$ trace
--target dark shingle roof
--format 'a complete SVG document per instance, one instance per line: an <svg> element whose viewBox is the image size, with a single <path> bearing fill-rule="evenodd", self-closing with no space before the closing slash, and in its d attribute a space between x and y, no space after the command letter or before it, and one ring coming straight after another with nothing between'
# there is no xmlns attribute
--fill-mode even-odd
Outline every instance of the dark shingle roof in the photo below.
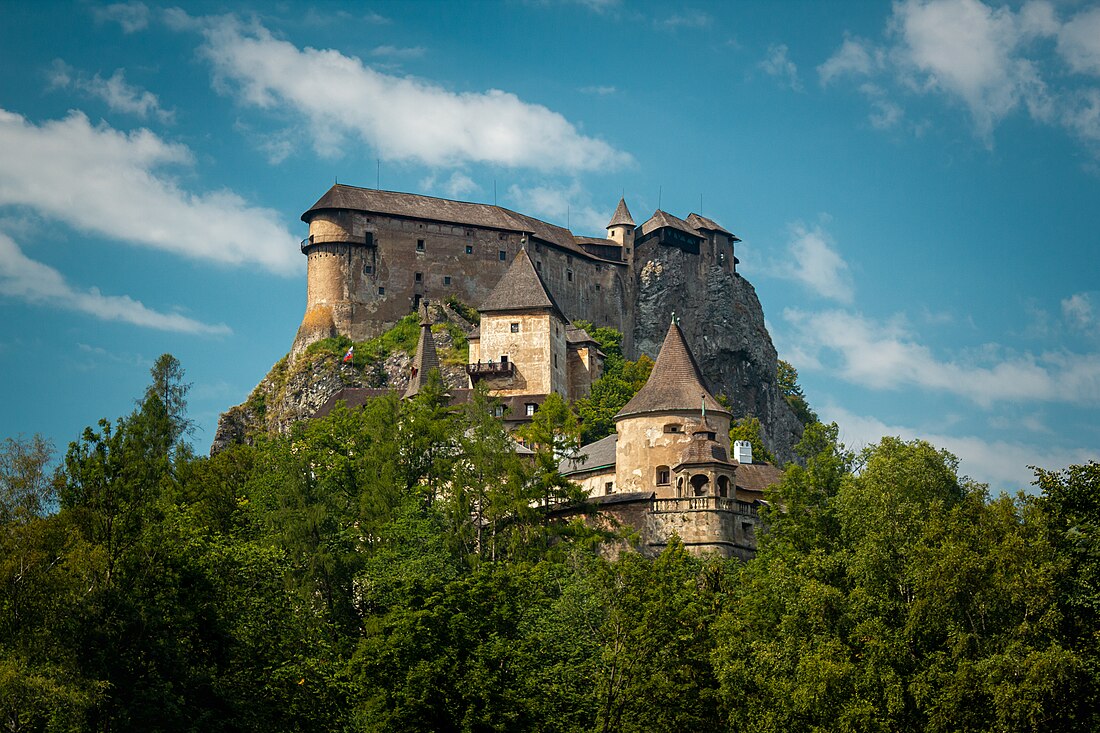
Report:
<svg viewBox="0 0 1100 733"><path fill-rule="evenodd" d="M729 411L720 405L706 387L697 364L686 343L683 333L674 321L670 327L647 382L642 388L622 409L615 417L616 420L633 415L652 412L679 411L698 411L704 403L708 412L720 413L729 416Z"/></svg>
<svg viewBox="0 0 1100 733"><path fill-rule="evenodd" d="M735 473L735 483L737 488L749 491L760 492L771 486L777 484L783 479L784 471L768 463L754 463L752 464L739 464Z"/></svg>
<svg viewBox="0 0 1100 733"><path fill-rule="evenodd" d="M677 229L697 239L703 239L703 236L685 221L663 211L658 209L649 220L642 224L641 229L641 233L643 236L659 229L668 227Z"/></svg>
<svg viewBox="0 0 1100 733"><path fill-rule="evenodd" d="M525 249L521 249L508 269L479 307L479 311L484 313L525 310L550 310L563 320L566 320L560 308L546 287Z"/></svg>
<svg viewBox="0 0 1100 733"><path fill-rule="evenodd" d="M405 398L410 398L416 395L424 385L431 370L441 368L434 340L431 331L431 319L428 313L428 304L425 300L421 306L420 317L420 333L415 354L410 367L411 371L409 383L404 395Z"/></svg>
<svg viewBox="0 0 1100 733"><path fill-rule="evenodd" d="M742 241L734 235L709 218L703 216L695 213L690 213L685 222L693 228L697 230L704 230L720 232L731 237L736 241Z"/></svg>
<svg viewBox="0 0 1100 733"><path fill-rule="evenodd" d="M625 202L625 198L621 198L613 215L607 226L609 228L620 225L625 225L634 226L635 224Z"/></svg>
<svg viewBox="0 0 1100 733"><path fill-rule="evenodd" d="M604 438L579 448L577 459L565 459L558 468L562 475L576 474L615 465L616 459L617 434L612 434Z"/></svg>
<svg viewBox="0 0 1100 733"><path fill-rule="evenodd" d="M328 209L345 209L374 212L410 218L475 226L531 234L537 238L583 255L584 251L574 243L573 236L569 230L498 206L457 201L415 194L387 191L336 184L300 217L308 223L313 212Z"/></svg>
<svg viewBox="0 0 1100 733"><path fill-rule="evenodd" d="M712 463L726 464L730 463L727 452L723 446L710 436L714 435L713 430L704 422L693 434L693 438L690 444L682 451L678 466L691 465L714 464Z"/></svg>

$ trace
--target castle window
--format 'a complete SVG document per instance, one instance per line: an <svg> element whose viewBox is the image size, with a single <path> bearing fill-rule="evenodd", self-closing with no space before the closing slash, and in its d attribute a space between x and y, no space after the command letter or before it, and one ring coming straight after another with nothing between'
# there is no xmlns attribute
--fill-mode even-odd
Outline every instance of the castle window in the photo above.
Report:
<svg viewBox="0 0 1100 733"><path fill-rule="evenodd" d="M505 261L507 256L507 255L506 251L500 249L499 254L499 260L501 261Z"/></svg>
<svg viewBox="0 0 1100 733"><path fill-rule="evenodd" d="M613 482L606 482L604 486L605 495L611 495L614 491Z"/></svg>
<svg viewBox="0 0 1100 733"><path fill-rule="evenodd" d="M520 325L517 321L513 323L510 323L510 333L518 333L520 330Z"/></svg>
<svg viewBox="0 0 1100 733"><path fill-rule="evenodd" d="M567 280L570 282L574 281L573 280L573 271L571 270L567 270Z"/></svg>
<svg viewBox="0 0 1100 733"><path fill-rule="evenodd" d="M554 354L553 358L553 362L554 368L558 368L558 355Z"/></svg>
<svg viewBox="0 0 1100 733"><path fill-rule="evenodd" d="M473 249L472 245L466 245L465 248L465 252L468 256L469 255L473 253Z"/></svg>
<svg viewBox="0 0 1100 733"><path fill-rule="evenodd" d="M600 291L601 289L601 285L598 283L595 284L595 289L596 291Z"/></svg>
<svg viewBox="0 0 1100 733"><path fill-rule="evenodd" d="M367 274L372 274L373 270L373 266L369 264L365 264L367 265L364 265L364 273Z"/></svg>
<svg viewBox="0 0 1100 733"><path fill-rule="evenodd" d="M450 285L451 283L451 277L449 276L444 276L444 285Z"/></svg>
<svg viewBox="0 0 1100 733"><path fill-rule="evenodd" d="M364 239L365 237L365 244L368 246L374 246L374 236L373 232L365 232Z"/></svg>
<svg viewBox="0 0 1100 733"><path fill-rule="evenodd" d="M570 264L572 263L572 259L573 259L571 255L567 255L567 263Z"/></svg>
<svg viewBox="0 0 1100 733"><path fill-rule="evenodd" d="M659 486L665 486L670 485L671 481L670 482L671 474L668 466L658 466L656 469L656 484Z"/></svg>
<svg viewBox="0 0 1100 733"><path fill-rule="evenodd" d="M525 412L526 416L530 417L534 415L537 409L537 404L533 403L525 403Z"/></svg>
<svg viewBox="0 0 1100 733"><path fill-rule="evenodd" d="M625 251L626 251L626 254L630 255L631 250L628 246Z"/></svg>
<svg viewBox="0 0 1100 733"><path fill-rule="evenodd" d="M663 430L664 433L682 433L682 426L679 424L665 424Z"/></svg>
<svg viewBox="0 0 1100 733"><path fill-rule="evenodd" d="M425 251L425 240L421 239L417 240L416 250L419 252Z"/></svg>
<svg viewBox="0 0 1100 733"><path fill-rule="evenodd" d="M508 355L502 355L500 359L500 364L505 365L509 363L509 359Z"/></svg>
<svg viewBox="0 0 1100 733"><path fill-rule="evenodd" d="M419 283L423 281L423 277L422 273L418 272L416 272L414 276L414 278L415 282Z"/></svg>
<svg viewBox="0 0 1100 733"><path fill-rule="evenodd" d="M505 412L505 408L503 404L498 404L494 406L493 412L496 417L500 418L504 416Z"/></svg>
<svg viewBox="0 0 1100 733"><path fill-rule="evenodd" d="M541 271L541 261L536 261L536 269L540 271Z"/></svg>
<svg viewBox="0 0 1100 733"><path fill-rule="evenodd" d="M721 476L718 478L719 496L724 497L729 497L730 481L727 476Z"/></svg>
<svg viewBox="0 0 1100 733"><path fill-rule="evenodd" d="M381 286L378 289L378 295L384 295L385 293L385 288Z"/></svg>

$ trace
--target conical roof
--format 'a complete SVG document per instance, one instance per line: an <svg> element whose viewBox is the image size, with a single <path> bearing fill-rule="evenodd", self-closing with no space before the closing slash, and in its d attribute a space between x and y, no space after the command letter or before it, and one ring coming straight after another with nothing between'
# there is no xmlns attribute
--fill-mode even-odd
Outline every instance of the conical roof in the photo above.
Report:
<svg viewBox="0 0 1100 733"><path fill-rule="evenodd" d="M731 416L730 412L717 401L705 386L701 373L678 324L674 321L670 327L647 382L616 416L616 420L634 415L653 412L686 411L697 412L704 404L707 411Z"/></svg>
<svg viewBox="0 0 1100 733"><path fill-rule="evenodd" d="M566 320L562 311L545 285L525 249L521 249L508 269L478 308L483 313L524 310L549 310L557 314L562 320Z"/></svg>
<svg viewBox="0 0 1100 733"><path fill-rule="evenodd" d="M615 226L624 225L635 226L635 224L625 202L625 198L621 198L615 211L606 228L610 228Z"/></svg>
<svg viewBox="0 0 1100 733"><path fill-rule="evenodd" d="M412 363L409 383L403 398L410 398L418 394L426 383L429 372L434 369L439 369L440 365L434 339L431 333L431 320L428 314L428 301L423 301L420 312L420 332L416 350Z"/></svg>

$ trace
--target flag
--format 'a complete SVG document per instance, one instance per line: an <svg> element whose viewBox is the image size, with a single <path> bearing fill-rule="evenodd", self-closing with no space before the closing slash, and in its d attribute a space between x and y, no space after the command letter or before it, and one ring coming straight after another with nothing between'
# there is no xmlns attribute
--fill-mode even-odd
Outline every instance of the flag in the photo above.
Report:
<svg viewBox="0 0 1100 733"><path fill-rule="evenodd" d="M350 346L343 359L343 362L346 363L352 361L353 357L354 346Z"/></svg>

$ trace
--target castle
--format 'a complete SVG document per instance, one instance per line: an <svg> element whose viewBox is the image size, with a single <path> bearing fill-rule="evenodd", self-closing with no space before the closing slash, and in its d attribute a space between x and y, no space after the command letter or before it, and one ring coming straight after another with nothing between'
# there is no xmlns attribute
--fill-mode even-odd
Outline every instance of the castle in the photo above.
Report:
<svg viewBox="0 0 1100 733"><path fill-rule="evenodd" d="M590 335L571 322L581 316L631 333L634 309L630 307L635 262L653 262L652 249L673 247L691 256L696 265L735 274L734 235L696 213L683 220L659 210L639 228L622 199L607 227L607 239L575 237L567 230L497 207L335 185L303 218L310 226L310 237L301 244L309 262L307 310L293 347L299 351L314 340L338 333L363 340L415 309L421 312L421 331L405 397L416 394L428 372L439 365L426 303L454 296L476 303L481 316L479 328L469 336L468 386L482 384L499 400L498 415L512 426L531 419L546 396L554 392L570 400L585 396L602 373L603 355ZM731 413L712 394L678 323L673 318L647 383L615 417L617 433L584 447L561 466L562 473L583 486L604 520L636 529L643 552L658 552L675 532L690 549L746 558L753 554L763 488L778 481L782 472L770 464L753 463L749 443L729 444ZM348 389L335 393L320 412L327 412L337 401L360 402L374 390Z"/></svg>
<svg viewBox="0 0 1100 733"><path fill-rule="evenodd" d="M291 353L298 353L311 342L341 333L359 341L378 335L425 300L443 301L453 296L478 308L523 247L565 316L615 328L624 334L624 347L631 353L633 341L637 267L650 261L660 248L676 248L690 255L700 281L709 266L735 274L734 244L741 240L709 219L692 212L685 221L659 209L638 228L622 199L609 223L605 239L575 236L568 230L501 207L336 184L302 216L310 231L300 247L308 259L307 307Z"/></svg>

